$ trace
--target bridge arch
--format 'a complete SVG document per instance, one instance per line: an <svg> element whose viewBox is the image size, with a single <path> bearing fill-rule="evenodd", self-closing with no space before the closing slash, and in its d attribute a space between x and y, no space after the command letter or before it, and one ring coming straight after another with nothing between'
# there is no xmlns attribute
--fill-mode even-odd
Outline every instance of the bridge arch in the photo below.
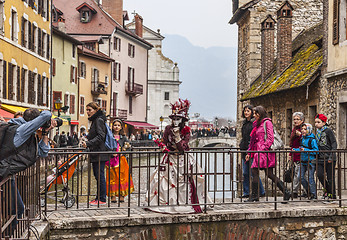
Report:
<svg viewBox="0 0 347 240"><path fill-rule="evenodd" d="M191 147L198 148L207 147L211 147L215 146L219 144L222 144L226 146L232 147L236 147L236 138L234 137L222 137L218 136L220 137L210 137L194 138L189 142L189 146Z"/></svg>

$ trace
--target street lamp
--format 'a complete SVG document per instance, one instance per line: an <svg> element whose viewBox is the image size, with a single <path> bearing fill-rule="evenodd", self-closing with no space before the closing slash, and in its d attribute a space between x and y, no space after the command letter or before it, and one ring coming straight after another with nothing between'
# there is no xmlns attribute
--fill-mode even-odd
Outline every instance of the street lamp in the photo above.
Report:
<svg viewBox="0 0 347 240"><path fill-rule="evenodd" d="M62 102L59 97L54 103L55 105L55 109L58 110L58 117L60 117L60 111L62 107Z"/></svg>
<svg viewBox="0 0 347 240"><path fill-rule="evenodd" d="M218 118L216 116L215 121L216 128L218 128Z"/></svg>
<svg viewBox="0 0 347 240"><path fill-rule="evenodd" d="M164 117L160 116L159 121L160 119L161 125L161 132L162 130L162 123L164 119Z"/></svg>

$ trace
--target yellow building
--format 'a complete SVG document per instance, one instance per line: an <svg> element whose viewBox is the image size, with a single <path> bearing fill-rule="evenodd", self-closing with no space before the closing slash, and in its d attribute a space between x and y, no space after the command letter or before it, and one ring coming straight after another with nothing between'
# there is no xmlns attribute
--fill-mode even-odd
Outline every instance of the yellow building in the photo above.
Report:
<svg viewBox="0 0 347 240"><path fill-rule="evenodd" d="M3 103L3 108L8 111L13 112L30 107L37 107L41 109L50 109L50 56L51 52L50 7L50 0L12 0L10 1L0 0L0 98Z"/></svg>
<svg viewBox="0 0 347 240"><path fill-rule="evenodd" d="M79 97L79 126L82 132L89 129L88 122L88 118L85 107L89 103L94 101L98 103L102 109L106 112L106 116L110 114L110 102L111 98L110 83L109 81L111 72L111 63L115 61L106 55L98 52L98 43L95 41L83 41L86 47L79 47L78 51L79 55L80 76L79 89L80 96Z"/></svg>

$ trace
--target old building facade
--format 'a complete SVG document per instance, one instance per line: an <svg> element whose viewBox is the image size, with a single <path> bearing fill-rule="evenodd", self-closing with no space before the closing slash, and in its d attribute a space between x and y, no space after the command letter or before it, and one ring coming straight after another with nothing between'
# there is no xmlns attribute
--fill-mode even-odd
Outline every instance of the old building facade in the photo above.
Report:
<svg viewBox="0 0 347 240"><path fill-rule="evenodd" d="M338 142L338 148L347 148L347 132L346 130L347 122L347 47L346 12L347 4L346 0L336 1L338 0L330 0L326 1L324 21L326 32L326 63L327 61L326 71L321 83L322 99L319 107L321 111L327 115L329 124L335 131Z"/></svg>
<svg viewBox="0 0 347 240"><path fill-rule="evenodd" d="M149 52L148 57L148 106L147 110L148 114L148 122L152 124L163 128L171 122L168 117L170 114L171 108L170 104L175 102L179 97L179 87L181 83L179 79L179 71L178 64L173 62L172 60L164 55L162 50L164 37L160 33L160 29L156 32L149 28L143 25L143 38L154 46ZM136 19L127 25L128 29L136 30Z"/></svg>
<svg viewBox="0 0 347 240"><path fill-rule="evenodd" d="M50 38L51 34L50 25L50 1L42 1L22 0L8 1L0 0L0 100L4 103L3 108L13 113L18 110L24 110L29 107L37 107L41 109L50 109Z"/></svg>
<svg viewBox="0 0 347 240"><path fill-rule="evenodd" d="M52 45L54 46L52 50L52 67L53 111L57 111L54 104L59 98L63 105L61 106L68 106L67 111L61 111L61 117L67 120L60 129L60 131L71 132L79 132L77 127L79 123L78 114L79 83L78 64L78 56L77 47L82 44L82 43L61 31L56 27L53 26L52 33Z"/></svg>
<svg viewBox="0 0 347 240"><path fill-rule="evenodd" d="M289 1L269 1L265 0L241 1L233 0L233 16L229 23L233 24L237 22L239 31L238 48L238 78L237 83L238 99L238 125L240 128L242 107L250 103L256 105L260 104L265 106L272 116L276 127L288 145L289 141L289 136L292 125L292 113L298 111L302 111L311 121L318 108L319 100L315 93L315 86L317 78L320 73L319 67L322 65L322 52L319 40L314 38L319 36L313 33L307 33L312 39L308 41L304 38L300 40L300 35L323 21L323 0ZM297 72L286 71L288 67L296 61L294 56L303 51L310 55L314 48L321 53L319 60L312 71L310 76L305 76L304 81L299 84L291 86L283 85L268 89L268 92L260 90L270 86L261 85L266 82L272 86L277 81L271 81L271 77L276 79L281 76L284 83L290 76L296 77ZM258 95L253 95L255 88L259 90ZM275 38L269 42L263 39ZM286 16L288 10L292 16ZM265 55L265 49L271 49ZM299 68L304 65L297 62ZM295 77L291 80L295 82ZM272 47L268 46L273 43ZM316 46L315 41L318 41Z"/></svg>

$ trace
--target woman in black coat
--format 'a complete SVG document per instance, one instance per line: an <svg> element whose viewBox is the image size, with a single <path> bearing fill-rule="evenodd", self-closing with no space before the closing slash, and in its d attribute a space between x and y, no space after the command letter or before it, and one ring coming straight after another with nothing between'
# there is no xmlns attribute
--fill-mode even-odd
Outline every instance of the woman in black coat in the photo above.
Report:
<svg viewBox="0 0 347 240"><path fill-rule="evenodd" d="M87 137L88 141L82 143L83 147L87 147L92 152L103 151L107 151L105 144L106 134L106 127L105 125L106 117L104 113L97 103L91 101L86 107L86 111L88 116L88 120L92 122ZM90 154L90 162L92 163L93 173L96 180L100 186L96 188L101 191L97 193L96 198L89 203L92 205L98 205L106 204L106 192L105 167L105 162L109 160L109 155L105 154Z"/></svg>

